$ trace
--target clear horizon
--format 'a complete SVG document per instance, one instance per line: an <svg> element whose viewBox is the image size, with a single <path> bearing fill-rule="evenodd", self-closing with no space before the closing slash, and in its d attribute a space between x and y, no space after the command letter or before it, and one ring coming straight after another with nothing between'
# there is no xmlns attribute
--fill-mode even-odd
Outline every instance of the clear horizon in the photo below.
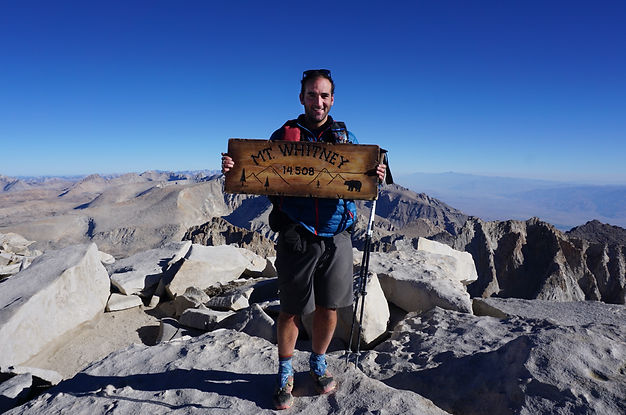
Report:
<svg viewBox="0 0 626 415"><path fill-rule="evenodd" d="M457 172L468 174L599 184L626 184L626 99L626 4L620 1L580 2L569 1L508 3L485 1L406 2L365 6L361 3L337 2L327 18L303 4L243 2L232 4L191 1L182 4L159 1L137 1L105 3L31 1L0 4L0 122L1 176L61 176L139 172L150 170L177 171L216 170L229 138L263 138L301 112L298 96L301 72L313 68L330 68L337 85L332 116L345 122L361 143L387 148L394 174Z"/></svg>
<svg viewBox="0 0 626 415"><path fill-rule="evenodd" d="M581 180L580 181L563 179L546 179L530 177L521 177L457 172L453 171L439 172L415 172L397 175L393 170L394 180L398 177L401 179L417 174L436 175L445 175L450 174L464 176L471 176L481 178L486 178L512 180L529 181L540 181L562 185L583 186L604 186L609 187L614 186L621 187L626 186L626 183L605 181ZM76 178L80 179L92 175L98 175L104 177L112 176L115 177L127 174L141 174L152 171L162 173L190 173L211 172L220 173L220 169L178 170L166 170L157 168L140 171L108 172L109 173L96 172L69 174L53 174L31 175L8 175L0 172L0 177L4 176L21 180L49 178ZM396 181L397 185L406 186L404 183Z"/></svg>

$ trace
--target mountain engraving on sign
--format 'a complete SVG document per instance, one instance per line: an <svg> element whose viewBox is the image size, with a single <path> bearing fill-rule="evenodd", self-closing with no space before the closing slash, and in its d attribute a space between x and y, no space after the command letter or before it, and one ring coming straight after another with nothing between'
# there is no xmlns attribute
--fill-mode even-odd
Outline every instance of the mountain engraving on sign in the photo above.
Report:
<svg viewBox="0 0 626 415"><path fill-rule="evenodd" d="M374 200L377 196L377 182L376 167L379 163L380 149L375 145L337 144L322 142L309 142L275 141L247 139L229 139L228 152L236 164L225 176L225 192L230 193L237 193L332 198L340 198Z"/></svg>

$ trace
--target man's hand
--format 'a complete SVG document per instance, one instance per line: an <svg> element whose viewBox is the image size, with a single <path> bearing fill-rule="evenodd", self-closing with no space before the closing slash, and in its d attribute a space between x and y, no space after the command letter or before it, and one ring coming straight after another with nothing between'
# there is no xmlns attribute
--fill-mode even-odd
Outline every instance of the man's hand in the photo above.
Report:
<svg viewBox="0 0 626 415"><path fill-rule="evenodd" d="M380 183L383 183L385 179L386 167L386 165L384 164L379 164L377 167L376 172Z"/></svg>
<svg viewBox="0 0 626 415"><path fill-rule="evenodd" d="M221 153L222 155L222 173L226 173L231 169L233 168L235 163L234 162L232 158L226 153Z"/></svg>

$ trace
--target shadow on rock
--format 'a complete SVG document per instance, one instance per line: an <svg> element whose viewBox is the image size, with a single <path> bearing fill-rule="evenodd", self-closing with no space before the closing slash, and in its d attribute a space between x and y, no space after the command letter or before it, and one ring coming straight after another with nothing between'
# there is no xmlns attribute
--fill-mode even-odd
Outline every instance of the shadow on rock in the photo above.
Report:
<svg viewBox="0 0 626 415"><path fill-rule="evenodd" d="M452 353L443 353L434 358L442 361L437 367L414 372L398 373L382 381L393 388L410 390L430 399L436 405L449 412L454 413L485 415L490 414L511 415L519 412L524 403L525 394L521 387L525 379L531 380L529 372L524 366L534 345L528 336L521 336L494 351L455 358Z"/></svg>
<svg viewBox="0 0 626 415"><path fill-rule="evenodd" d="M139 328L136 330L143 344L148 346L152 346L157 344L157 340L159 333L159 329L160 331L159 325L148 325Z"/></svg>
<svg viewBox="0 0 626 415"><path fill-rule="evenodd" d="M213 393L223 396L229 396L239 399L253 402L261 409L271 409L270 397L273 391L275 375L271 374L259 374L237 373L218 370L176 369L159 373L150 373L121 376L96 376L84 373L78 373L75 377L60 384L49 392L55 394L64 393L77 397L93 395L104 397L110 396L116 400L126 400L149 403L167 407L173 410L191 406L206 409L210 409L200 404L188 403L184 405L174 405L158 400L149 400L126 397L111 393L116 389L129 388L138 391L146 391L161 392L170 390L195 389L202 392Z"/></svg>

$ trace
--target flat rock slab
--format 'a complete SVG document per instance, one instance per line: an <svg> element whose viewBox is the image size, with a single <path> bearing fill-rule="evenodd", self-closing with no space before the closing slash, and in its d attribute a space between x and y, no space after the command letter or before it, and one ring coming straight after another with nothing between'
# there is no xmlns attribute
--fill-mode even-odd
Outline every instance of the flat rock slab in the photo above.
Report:
<svg viewBox="0 0 626 415"><path fill-rule="evenodd" d="M271 399L277 368L276 347L264 340L229 330L219 330L196 338L174 341L153 346L135 345L113 354L26 404L12 410L8 414L72 413L90 415L96 413L204 414L211 413L243 414L273 414ZM329 355L329 364L339 383L338 392L328 395L315 395L310 377L304 372L308 370L308 353L297 351L294 357L294 366L297 371L294 392L297 400L288 413L325 414L404 414L445 415L446 413L414 392L394 389L365 376L359 371L348 369L345 373L343 360Z"/></svg>
<svg viewBox="0 0 626 415"><path fill-rule="evenodd" d="M470 297L458 273L457 261L455 257L423 251L409 250L407 251L394 251L390 253L371 253L370 259L369 270L377 274L382 288L388 301L408 312L416 311L423 312L438 306L442 308L471 313L472 309Z"/></svg>
<svg viewBox="0 0 626 415"><path fill-rule="evenodd" d="M127 258L118 261L112 264L107 267L111 275L111 283L118 288L121 293L128 295L138 293L159 283L164 273L170 265L185 256L191 247L191 241L186 241L182 242L171 242L160 248L150 250L138 253Z"/></svg>
<svg viewBox="0 0 626 415"><path fill-rule="evenodd" d="M19 374L5 381L0 384L0 397L5 398L11 399L15 399L24 394L27 393L32 384L32 374Z"/></svg>
<svg viewBox="0 0 626 415"><path fill-rule="evenodd" d="M19 374L1 383L0 384L0 413L1 413L24 402L31 389L33 379L31 374Z"/></svg>
<svg viewBox="0 0 626 415"><path fill-rule="evenodd" d="M238 312L221 320L216 326L218 328L230 329L240 331L252 336L263 338L273 343L276 343L276 326L274 321L258 304L254 304L247 309L238 311Z"/></svg>
<svg viewBox="0 0 626 415"><path fill-rule="evenodd" d="M193 309L189 308L183 312L179 319L179 323L183 326L205 331L213 330L219 322L232 315L236 312L219 311L208 309Z"/></svg>
<svg viewBox="0 0 626 415"><path fill-rule="evenodd" d="M140 297L135 295L127 295L115 293L112 293L109 299L105 310L110 312L119 311L141 306L144 305Z"/></svg>
<svg viewBox="0 0 626 415"><path fill-rule="evenodd" d="M48 343L104 311L110 292L110 283L108 275L100 260L100 254L94 243L72 246L56 251L49 251L36 259L29 268L2 282L0 286L0 339L2 339L2 353L0 353L0 366L7 366L21 364L41 351Z"/></svg>
<svg viewBox="0 0 626 415"><path fill-rule="evenodd" d="M187 288L192 286L204 289L219 283L224 284L239 278L243 273L262 274L267 268L267 260L245 249L229 245L213 246L193 245L173 278L166 286L167 293L173 298L184 293Z"/></svg>
<svg viewBox="0 0 626 415"><path fill-rule="evenodd" d="M234 311L242 310L250 306L249 299L254 290L254 287L250 286L237 289L224 295L212 298L206 303L207 307L213 308L218 310L227 311L229 310Z"/></svg>
<svg viewBox="0 0 626 415"><path fill-rule="evenodd" d="M0 366L0 377L1 377L7 374L11 376L15 375L30 374L37 382L41 384L45 384L49 386L53 386L61 382L63 379L62 375L55 371L42 369L41 368L22 366L12 366L4 368Z"/></svg>

